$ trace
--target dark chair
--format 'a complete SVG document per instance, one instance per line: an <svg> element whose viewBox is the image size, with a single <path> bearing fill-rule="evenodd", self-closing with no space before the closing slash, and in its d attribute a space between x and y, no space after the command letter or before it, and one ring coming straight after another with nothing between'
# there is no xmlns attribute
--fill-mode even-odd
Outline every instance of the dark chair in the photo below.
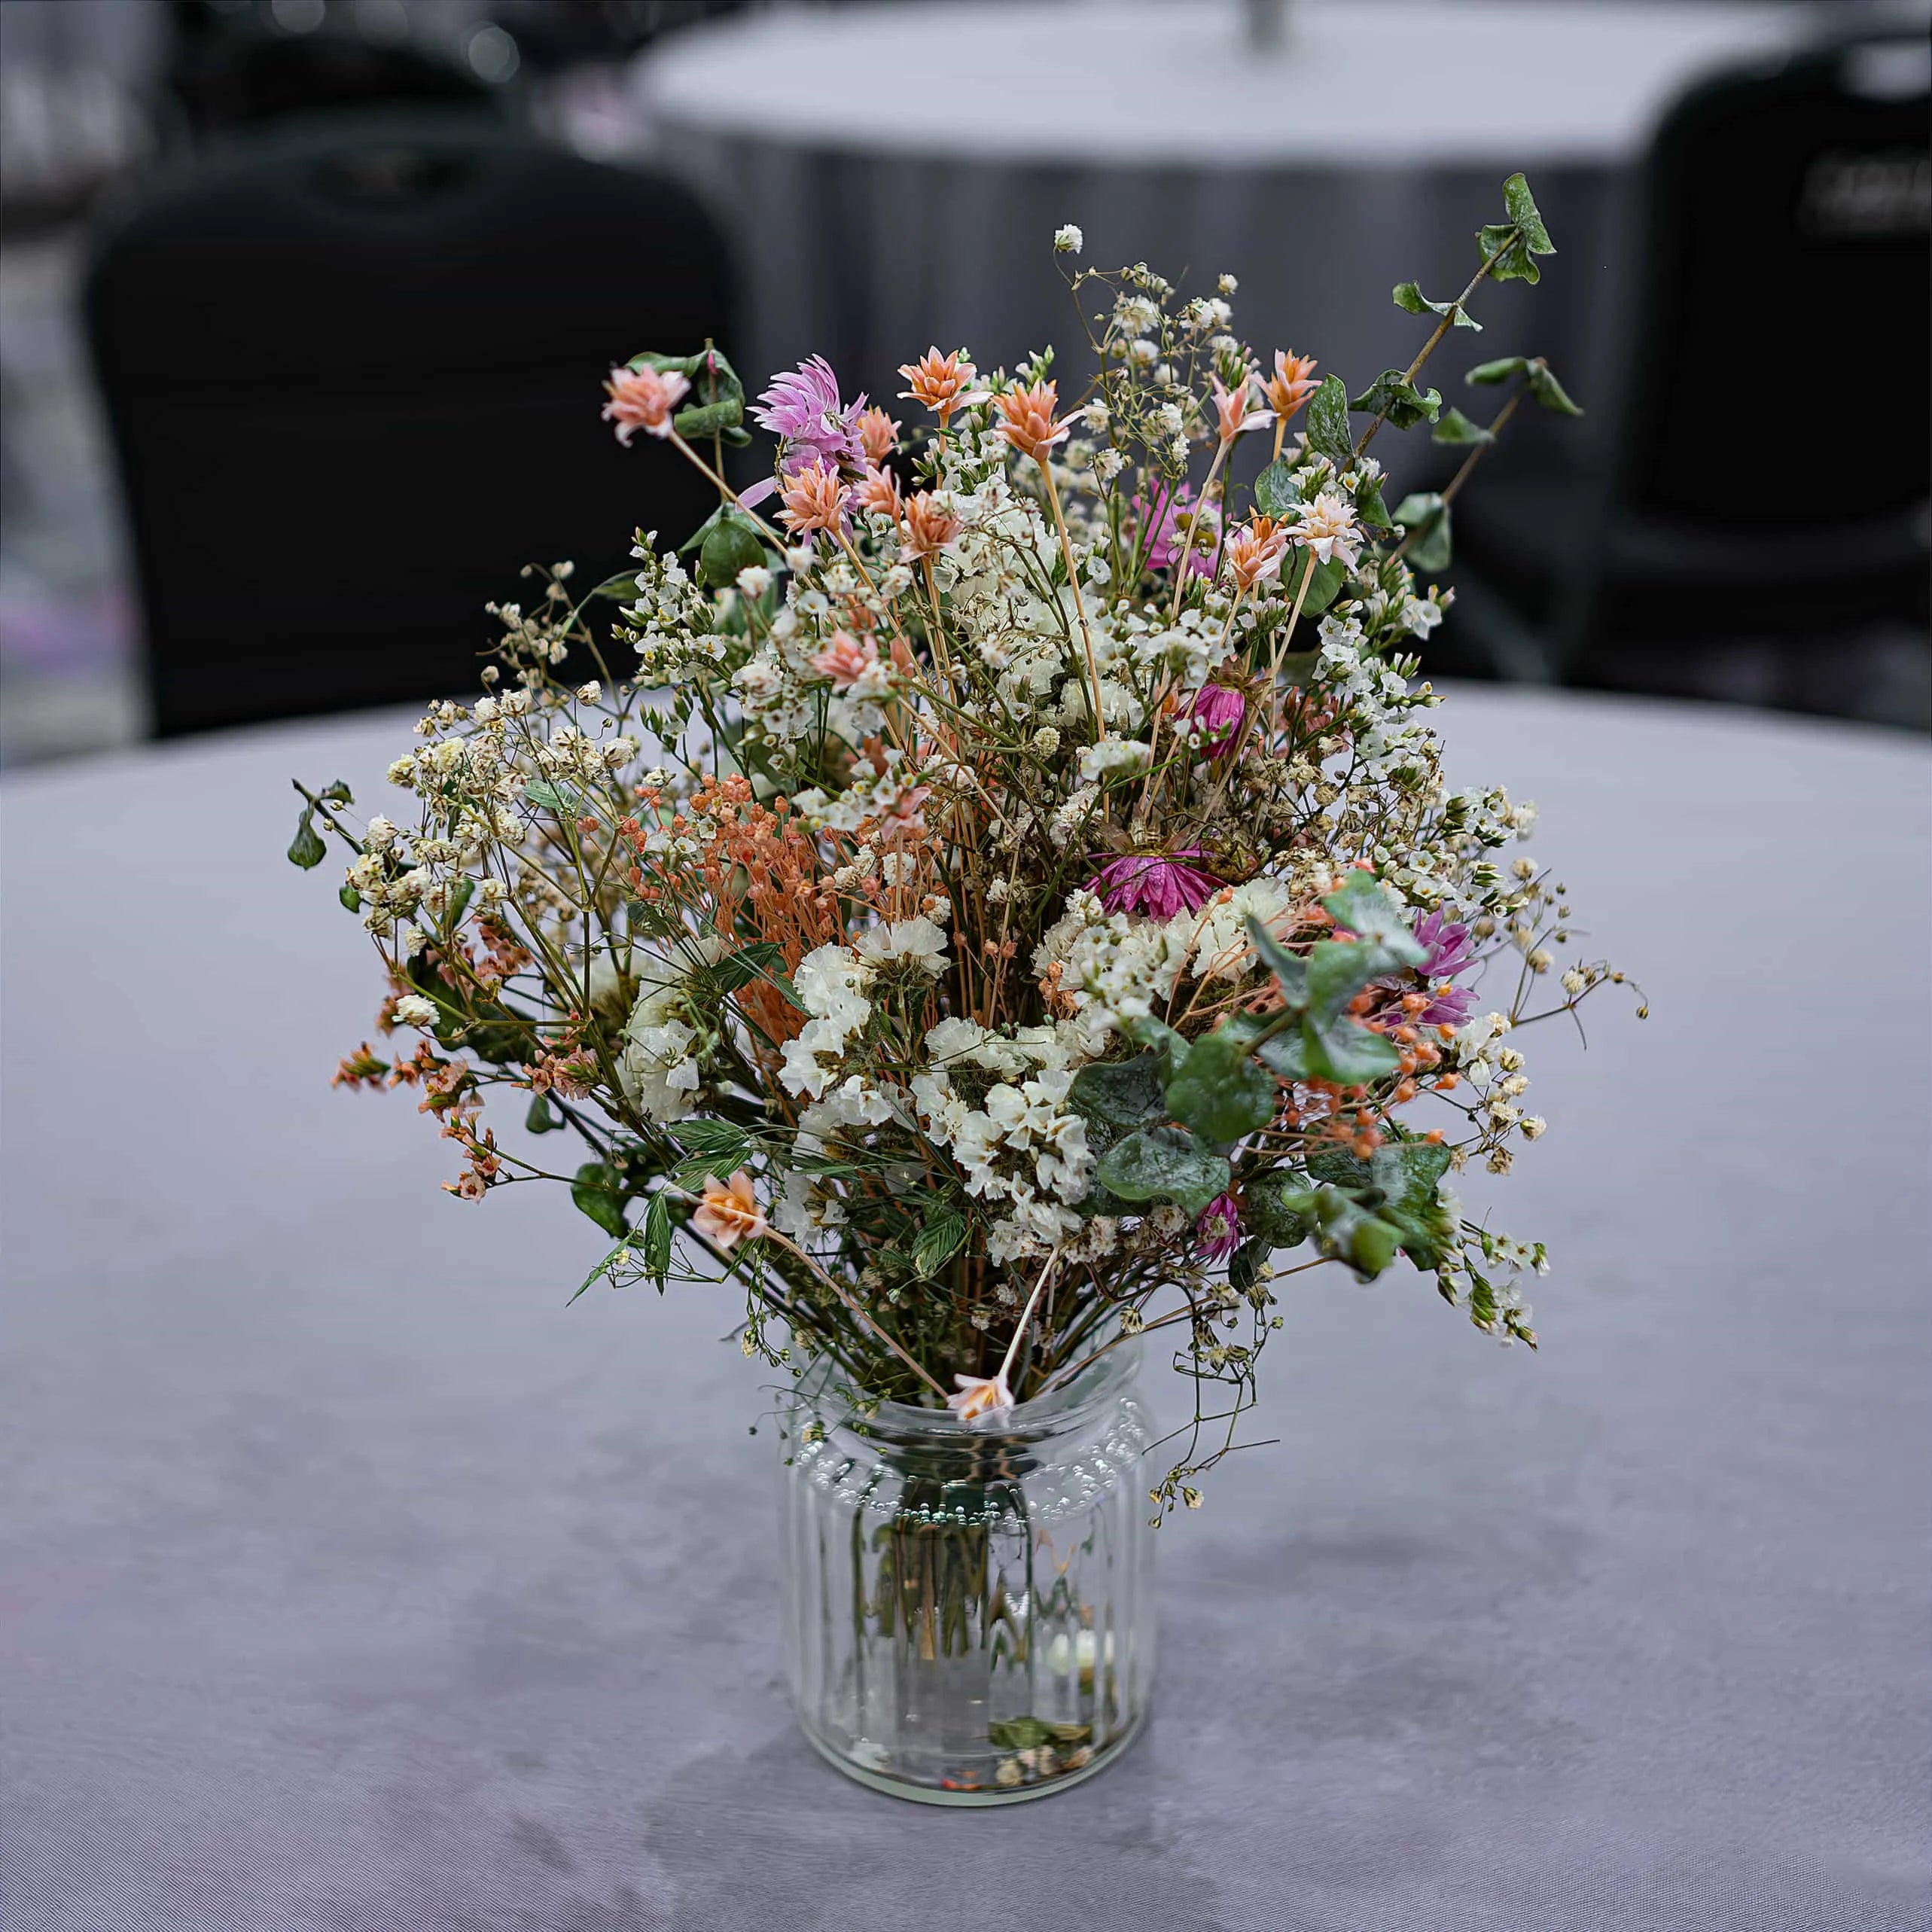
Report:
<svg viewBox="0 0 1932 1932"><path fill-rule="evenodd" d="M1641 184L1632 248L1638 270L1623 331L1619 394L1586 399L1615 422L1614 459L1557 526L1510 484L1505 448L1457 507L1471 629L1487 632L1498 657L1592 684L1697 690L1699 663L1735 641L1793 662L1756 695L1831 709L1832 654L1862 634L1922 632L1926 620L1928 471L1928 106L1922 43L1874 41L1809 50L1775 67L1714 78L1681 99L1661 125Z"/></svg>
<svg viewBox="0 0 1932 1932"><path fill-rule="evenodd" d="M623 567L636 526L680 541L707 512L707 488L673 453L654 444L622 450L598 415L609 365L641 349L696 349L708 336L729 347L730 282L721 237L690 195L663 180L577 158L464 116L411 115L306 126L220 153L159 181L102 224L87 288L87 327L117 446L139 560L155 724L160 735L471 690L495 626L483 603L529 597L520 567L572 558L586 586Z"/></svg>

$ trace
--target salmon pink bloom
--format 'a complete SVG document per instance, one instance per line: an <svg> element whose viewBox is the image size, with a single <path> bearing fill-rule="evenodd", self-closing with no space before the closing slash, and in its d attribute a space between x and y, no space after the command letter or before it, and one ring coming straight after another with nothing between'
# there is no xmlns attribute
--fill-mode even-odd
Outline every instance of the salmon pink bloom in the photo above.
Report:
<svg viewBox="0 0 1932 1932"><path fill-rule="evenodd" d="M1219 881L1184 861L1204 856L1197 848L1187 848L1173 854L1128 855L1110 861L1086 887L1099 895L1105 910L1111 913L1140 911L1165 920L1182 911L1196 911L1217 890Z"/></svg>
<svg viewBox="0 0 1932 1932"><path fill-rule="evenodd" d="M840 479L837 468L816 456L787 479L783 487L783 506L779 517L793 532L803 535L820 530L836 530L843 525L850 489Z"/></svg>
<svg viewBox="0 0 1932 1932"><path fill-rule="evenodd" d="M1019 453L1041 462L1044 453L1071 434L1071 423L1054 419L1057 404L1057 382L1048 379L1025 388L1016 384L995 399L1003 420L996 425L998 434Z"/></svg>
<svg viewBox="0 0 1932 1932"><path fill-rule="evenodd" d="M1245 593L1264 577L1278 575L1288 541L1288 532L1276 527L1269 518L1258 516L1251 524L1239 528L1227 538L1224 553L1239 591Z"/></svg>
<svg viewBox="0 0 1932 1932"><path fill-rule="evenodd" d="M661 372L648 364L637 369L614 368L604 385L609 399L601 413L602 419L616 423L617 440L627 447L632 434L639 428L655 437L666 438L672 430L673 413L690 388L688 379L679 371Z"/></svg>
<svg viewBox="0 0 1932 1932"><path fill-rule="evenodd" d="M1231 391L1224 385L1217 373L1211 376L1214 401L1218 419L1218 437L1223 445L1230 444L1240 433L1267 427L1274 419L1272 411L1265 407L1251 407L1254 372L1246 371L1239 387Z"/></svg>
<svg viewBox="0 0 1932 1932"><path fill-rule="evenodd" d="M929 491L920 490L905 507L901 555L910 561L931 556L957 538L961 528L961 520L943 498Z"/></svg>
<svg viewBox="0 0 1932 1932"><path fill-rule="evenodd" d="M859 507L869 513L898 521L902 508L897 482L891 472L876 467L869 468L855 489L855 498Z"/></svg>
<svg viewBox="0 0 1932 1932"><path fill-rule="evenodd" d="M1014 1400L1003 1373L988 1379L958 1375L955 1377L958 1392L946 1398L946 1406L956 1412L961 1420L970 1421L1011 1409Z"/></svg>
<svg viewBox="0 0 1932 1932"><path fill-rule="evenodd" d="M937 415L943 430L954 410L987 401L992 393L988 389L973 387L978 371L961 350L943 355L934 346L914 364L900 365L898 371L912 385L901 396L916 401Z"/></svg>
<svg viewBox="0 0 1932 1932"><path fill-rule="evenodd" d="M855 426L866 457L873 465L880 465L896 448L901 424L889 417L883 409L876 406L864 410L855 419Z"/></svg>
<svg viewBox="0 0 1932 1932"><path fill-rule="evenodd" d="M1324 490L1301 509L1300 520L1292 533L1296 541L1305 544L1324 564L1335 558L1351 568L1359 556L1362 539L1351 502L1338 492Z"/></svg>
<svg viewBox="0 0 1932 1932"><path fill-rule="evenodd" d="M829 645L809 660L814 669L827 678L840 689L849 688L878 663L877 647L870 638L860 638L843 629L835 630Z"/></svg>
<svg viewBox="0 0 1932 1932"><path fill-rule="evenodd" d="M747 1170L739 1169L727 1184L713 1176L707 1178L699 1205L692 1217L692 1226L717 1246L727 1251L742 1239L759 1237L766 1231L767 1222L756 1200L752 1178Z"/></svg>
<svg viewBox="0 0 1932 1932"><path fill-rule="evenodd" d="M1194 724L1202 731L1209 744L1217 754L1229 748L1246 715L1246 700L1240 692L1218 684L1211 684L1203 687L1196 695L1190 715Z"/></svg>
<svg viewBox="0 0 1932 1932"><path fill-rule="evenodd" d="M1314 358L1298 356L1292 352L1275 352L1274 357L1275 374L1262 385L1272 415L1284 424L1297 413L1316 386L1312 374L1317 365Z"/></svg>

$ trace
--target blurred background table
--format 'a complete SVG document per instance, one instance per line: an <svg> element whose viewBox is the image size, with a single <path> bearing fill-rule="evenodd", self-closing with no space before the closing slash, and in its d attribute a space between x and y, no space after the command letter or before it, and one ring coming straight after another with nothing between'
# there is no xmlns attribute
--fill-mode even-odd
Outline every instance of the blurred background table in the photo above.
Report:
<svg viewBox="0 0 1932 1932"><path fill-rule="evenodd" d="M1926 751L1876 732L1626 701L1462 690L1446 714L1457 780L1504 775L1531 798L1594 940L1646 980L1653 1020L1592 1007L1589 1065L1573 1033L1537 1041L1532 1099L1553 1127L1495 1196L1503 1224L1552 1241L1537 1359L1487 1345L1412 1276L1297 1286L1254 1433L1283 1440L1233 1459L1163 1543L1163 1663L1150 1731L1117 1769L1067 1794L994 1815L903 1807L842 1781L795 1734L779 1689L772 1435L745 1434L773 1399L732 1345L733 1298L696 1290L562 1302L602 1242L562 1199L514 1193L473 1210L438 1194L449 1152L407 1097L332 1093L328 1071L367 1029L374 964L330 884L280 860L289 773L349 779L367 807L409 718L385 715L197 739L7 781L0 1188L8 1244L0 1445L4 1457L5 1897L17 1932L175 1926L206 1932L875 1932L919 1924L1188 1932L1916 1932L1925 1926L1928 1332L1924 1275Z"/></svg>
<svg viewBox="0 0 1932 1932"><path fill-rule="evenodd" d="M970 0L750 17L683 36L640 58L636 98L666 159L708 194L736 237L750 280L748 367L763 371L824 352L852 385L888 398L903 386L895 367L929 344L969 344L987 368L1079 334L1050 236L1067 221L1085 230L1084 266L1141 261L1205 293L1223 270L1237 273L1236 325L1255 343L1347 357L1351 373L1407 363L1420 339L1413 317L1364 297L1413 276L1437 300L1458 292L1476 266L1475 230L1499 217L1503 177L1527 169L1570 271L1529 297L1519 286L1486 294L1479 310L1499 352L1543 352L1586 390L1605 353L1619 185L1639 157L1659 114L1688 82L1714 66L1781 53L1802 23L1788 8L1715 5L1430 4L1423 0L1302 0L1286 8L1280 45L1254 45L1255 8L1227 0L989 6Z"/></svg>

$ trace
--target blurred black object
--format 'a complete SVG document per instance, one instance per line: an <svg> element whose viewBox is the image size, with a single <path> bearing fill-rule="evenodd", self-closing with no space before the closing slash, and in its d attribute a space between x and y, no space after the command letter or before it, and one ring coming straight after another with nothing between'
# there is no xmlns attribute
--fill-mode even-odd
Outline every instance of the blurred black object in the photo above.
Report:
<svg viewBox="0 0 1932 1932"><path fill-rule="evenodd" d="M1778 66L1717 77L1681 99L1661 126L1641 184L1634 309L1626 321L1612 463L1570 513L1500 474L1477 477L1456 510L1465 618L1505 669L1597 687L1728 696L1866 715L1893 716L1885 695L1848 692L1861 647L1876 637L1916 654L1927 623L1929 376L1928 210L1932 206L1926 50L1923 41L1893 39L1810 51ZM1755 690L1726 690L1711 667L1734 645L1758 659Z"/></svg>
<svg viewBox="0 0 1932 1932"><path fill-rule="evenodd" d="M687 465L655 445L623 451L598 416L600 381L612 363L645 347L685 351L730 338L730 274L720 235L688 193L662 179L571 157L464 113L407 111L336 123L320 116L200 160L160 179L99 226L85 300L90 336L118 453L138 556L156 732L160 735L474 689L479 654L497 632L483 603L529 597L520 567L572 558L584 588L624 566L634 526L681 538L706 513L706 489Z"/></svg>

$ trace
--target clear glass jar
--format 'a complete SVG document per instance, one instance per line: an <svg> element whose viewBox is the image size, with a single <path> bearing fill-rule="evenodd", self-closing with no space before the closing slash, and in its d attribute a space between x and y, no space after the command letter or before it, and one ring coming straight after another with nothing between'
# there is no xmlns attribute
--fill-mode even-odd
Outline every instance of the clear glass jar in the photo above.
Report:
<svg viewBox="0 0 1932 1932"><path fill-rule="evenodd" d="M1153 1512L1140 1464L1152 1432L1132 1389L1141 1351L1134 1340L1119 1344L1066 1386L995 1418L964 1423L952 1412L887 1403L873 1415L855 1415L823 1376L808 1376L788 1425L782 1516L788 1681L800 1723L815 1747L847 1775L882 1791L934 1803L989 1806L1036 1797L1092 1775L1127 1747L1144 1718L1153 1659Z"/></svg>

